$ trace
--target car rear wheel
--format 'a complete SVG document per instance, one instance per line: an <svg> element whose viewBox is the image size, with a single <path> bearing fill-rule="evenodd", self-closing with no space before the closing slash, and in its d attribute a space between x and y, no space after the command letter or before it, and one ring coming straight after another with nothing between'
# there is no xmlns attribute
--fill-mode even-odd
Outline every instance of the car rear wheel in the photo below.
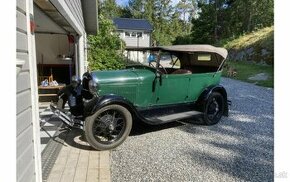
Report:
<svg viewBox="0 0 290 182"><path fill-rule="evenodd" d="M215 124L219 122L224 112L224 108L225 102L224 98L221 94L217 92L213 92L209 97L205 105L204 112L204 120L205 124L210 125L211 125Z"/></svg>
<svg viewBox="0 0 290 182"><path fill-rule="evenodd" d="M125 107L118 105L110 105L104 107L100 109L93 115L86 119L85 124L85 135L87 140L91 146L97 150L109 150L115 148L124 142L128 136L131 130L132 126L132 118L131 114Z"/></svg>

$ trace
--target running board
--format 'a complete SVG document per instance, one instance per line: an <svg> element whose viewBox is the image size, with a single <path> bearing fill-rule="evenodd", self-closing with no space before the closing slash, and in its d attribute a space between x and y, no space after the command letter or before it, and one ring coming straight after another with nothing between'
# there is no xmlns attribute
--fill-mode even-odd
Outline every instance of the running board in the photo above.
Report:
<svg viewBox="0 0 290 182"><path fill-rule="evenodd" d="M195 116L199 116L203 114L202 112L196 111L187 111L189 112L184 112L178 113L167 115L156 117L146 118L146 120L150 121L150 124L152 121L152 125L154 122L154 124L158 124L170 122L182 119L189 118Z"/></svg>

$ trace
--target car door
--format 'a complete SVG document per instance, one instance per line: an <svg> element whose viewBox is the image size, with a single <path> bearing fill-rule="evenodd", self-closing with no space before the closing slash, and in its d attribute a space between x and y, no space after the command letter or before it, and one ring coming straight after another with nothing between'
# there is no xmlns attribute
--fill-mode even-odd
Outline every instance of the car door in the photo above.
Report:
<svg viewBox="0 0 290 182"><path fill-rule="evenodd" d="M175 104L187 102L189 99L188 92L190 80L190 76L186 74L173 74L171 75L167 74L163 74L160 79L157 79L156 88L156 92L155 103L156 105Z"/></svg>

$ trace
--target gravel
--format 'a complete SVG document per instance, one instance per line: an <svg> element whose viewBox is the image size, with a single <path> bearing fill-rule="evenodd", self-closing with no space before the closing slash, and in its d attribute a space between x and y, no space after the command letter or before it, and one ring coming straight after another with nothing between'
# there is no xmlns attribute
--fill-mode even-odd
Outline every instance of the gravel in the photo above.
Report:
<svg viewBox="0 0 290 182"><path fill-rule="evenodd" d="M223 78L221 84L225 87L228 92L228 97L232 102L230 109L230 116L222 119L218 124L211 126L206 126L199 123L198 119L191 119L185 122L174 122L159 126L148 126L134 127L130 135L123 144L112 151L111 169L112 181L210 181L273 181L274 175L274 164L273 160L274 156L273 119L273 89L258 86L226 78Z"/></svg>

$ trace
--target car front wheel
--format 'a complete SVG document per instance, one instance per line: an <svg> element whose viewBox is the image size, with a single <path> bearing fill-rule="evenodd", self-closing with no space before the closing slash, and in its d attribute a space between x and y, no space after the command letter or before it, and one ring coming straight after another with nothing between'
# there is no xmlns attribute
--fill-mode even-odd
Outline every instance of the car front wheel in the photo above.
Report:
<svg viewBox="0 0 290 182"><path fill-rule="evenodd" d="M124 142L128 136L131 130L132 126L132 118L131 114L125 107L118 105L109 105L100 109L93 115L86 119L85 124L85 135L87 140L91 146L97 150L109 150L115 148Z"/></svg>
<svg viewBox="0 0 290 182"><path fill-rule="evenodd" d="M224 98L221 94L217 92L213 92L209 97L205 105L204 112L204 120L205 124L210 125L211 125L215 124L219 122L224 112L224 108L225 102Z"/></svg>

